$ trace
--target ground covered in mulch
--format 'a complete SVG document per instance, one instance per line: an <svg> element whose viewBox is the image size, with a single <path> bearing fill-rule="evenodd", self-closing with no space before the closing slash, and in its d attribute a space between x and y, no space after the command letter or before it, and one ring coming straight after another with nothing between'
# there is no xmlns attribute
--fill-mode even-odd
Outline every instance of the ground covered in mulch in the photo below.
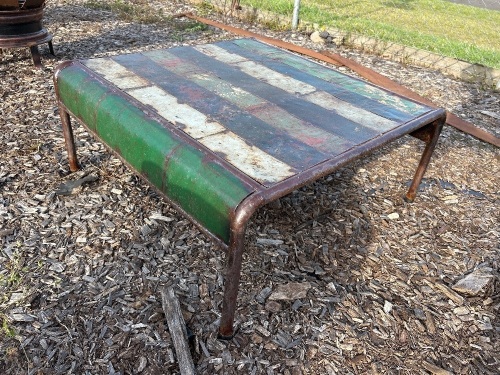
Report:
<svg viewBox="0 0 500 375"><path fill-rule="evenodd" d="M49 59L47 46L41 46L45 69L35 70L26 49L4 51L0 63L0 374L174 374L180 371L162 307L160 290L167 286L174 286L190 333L191 352L199 374L498 374L500 370L499 202L500 172L500 150L446 126L415 204L408 204L402 199L424 145L409 137L286 197L257 213L249 226L236 321L240 331L232 342L218 341L216 336L224 282L225 254L78 126L75 132L82 170L70 175L52 81L53 68L61 61L212 41L236 36L179 19L159 26L123 20L110 11L89 8L79 1L49 1L44 24L54 35L55 59ZM500 94L474 84L451 80L431 70L411 67L331 45L327 46L396 80L492 133L499 134ZM262 33L316 49L305 34L271 31L254 26L240 25ZM195 9L187 2L175 0L161 3L164 16ZM214 19L237 23L224 15L211 14ZM478 289L472 291L464 281L472 280ZM72 180L82 184L65 190ZM284 284L294 293L282 293Z"/></svg>

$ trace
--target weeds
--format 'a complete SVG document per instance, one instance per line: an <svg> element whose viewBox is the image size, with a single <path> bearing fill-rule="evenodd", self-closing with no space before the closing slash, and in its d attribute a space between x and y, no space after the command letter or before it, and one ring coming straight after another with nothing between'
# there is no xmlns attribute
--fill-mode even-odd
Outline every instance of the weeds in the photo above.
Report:
<svg viewBox="0 0 500 375"><path fill-rule="evenodd" d="M198 15L202 17L209 15L209 14L215 10L214 6L208 1L204 1L196 7Z"/></svg>
<svg viewBox="0 0 500 375"><path fill-rule="evenodd" d="M8 322L7 317L2 314L0 314L1 327L0 331L3 337L4 336L5 336L9 338L13 338L16 336L16 332L14 328L10 327L9 323Z"/></svg>
<svg viewBox="0 0 500 375"><path fill-rule="evenodd" d="M187 32L191 32L206 31L208 28L208 26L199 22L195 21L188 20L183 22L179 20L177 20L173 25L176 30Z"/></svg>

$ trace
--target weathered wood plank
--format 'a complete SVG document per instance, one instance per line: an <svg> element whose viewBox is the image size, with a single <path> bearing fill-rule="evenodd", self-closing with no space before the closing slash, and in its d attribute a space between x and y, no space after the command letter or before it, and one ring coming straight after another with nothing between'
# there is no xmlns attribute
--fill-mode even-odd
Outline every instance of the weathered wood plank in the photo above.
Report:
<svg viewBox="0 0 500 375"><path fill-rule="evenodd" d="M363 126L322 107L317 106L305 101L301 95L287 91L255 77L242 71L238 64L234 65L228 64L214 57L203 53L194 48L182 47L180 48L171 50L171 53L204 67L204 69L216 75L221 79L231 83L248 92L261 97L285 110L291 114L348 141L356 143L363 143L377 135L378 132ZM333 86L328 84L324 91L328 91L328 87ZM405 115L407 119L409 115Z"/></svg>
<svg viewBox="0 0 500 375"><path fill-rule="evenodd" d="M148 81L136 75L131 71L112 60L103 58L104 59L94 59L85 61L85 65L89 68L98 73L121 89L124 90L147 86L149 85Z"/></svg>
<svg viewBox="0 0 500 375"><path fill-rule="evenodd" d="M328 69L314 62L271 47L250 39L244 39L240 40L236 40L220 45L235 44L253 54L258 54L265 56L274 61L282 63L318 78L340 86L345 89L376 100L385 105L389 106L393 106L404 112L414 115L424 114L428 109L426 107L412 101L405 99L355 78L331 69Z"/></svg>
<svg viewBox="0 0 500 375"><path fill-rule="evenodd" d="M172 287L161 290L162 305L175 349L181 375L195 375L196 372L189 348L186 328L178 300Z"/></svg>

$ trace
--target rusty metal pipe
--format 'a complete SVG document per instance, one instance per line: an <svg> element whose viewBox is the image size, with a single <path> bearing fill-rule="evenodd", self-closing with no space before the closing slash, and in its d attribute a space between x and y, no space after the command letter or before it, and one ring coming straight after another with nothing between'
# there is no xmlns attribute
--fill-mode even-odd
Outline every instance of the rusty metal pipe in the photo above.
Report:
<svg viewBox="0 0 500 375"><path fill-rule="evenodd" d="M64 138L70 166L70 171L75 172L79 170L78 160L77 157L74 139L71 123L70 116L69 114L62 105L59 105L59 109L62 126Z"/></svg>
<svg viewBox="0 0 500 375"><path fill-rule="evenodd" d="M411 184L409 189L404 199L408 202L414 202L420 183L429 164L431 157L436 146L438 141L439 136L442 130L445 121L440 121L438 120L427 126L428 131L430 134L430 140L426 144L425 148Z"/></svg>
<svg viewBox="0 0 500 375"><path fill-rule="evenodd" d="M233 327L236 308L240 277L246 229L247 224L254 212L266 202L260 193L255 193L245 199L238 207L231 221L231 235L227 255L226 278L226 284L224 288L223 306L221 320L218 337L219 339L230 340L234 335L234 331Z"/></svg>

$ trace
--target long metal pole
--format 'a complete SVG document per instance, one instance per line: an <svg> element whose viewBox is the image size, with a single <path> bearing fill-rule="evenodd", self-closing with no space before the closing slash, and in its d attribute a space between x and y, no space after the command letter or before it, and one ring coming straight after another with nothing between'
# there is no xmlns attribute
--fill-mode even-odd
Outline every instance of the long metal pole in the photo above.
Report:
<svg viewBox="0 0 500 375"><path fill-rule="evenodd" d="M300 0L295 0L293 13L292 24L292 30L296 30L298 26L298 22L300 5Z"/></svg>

